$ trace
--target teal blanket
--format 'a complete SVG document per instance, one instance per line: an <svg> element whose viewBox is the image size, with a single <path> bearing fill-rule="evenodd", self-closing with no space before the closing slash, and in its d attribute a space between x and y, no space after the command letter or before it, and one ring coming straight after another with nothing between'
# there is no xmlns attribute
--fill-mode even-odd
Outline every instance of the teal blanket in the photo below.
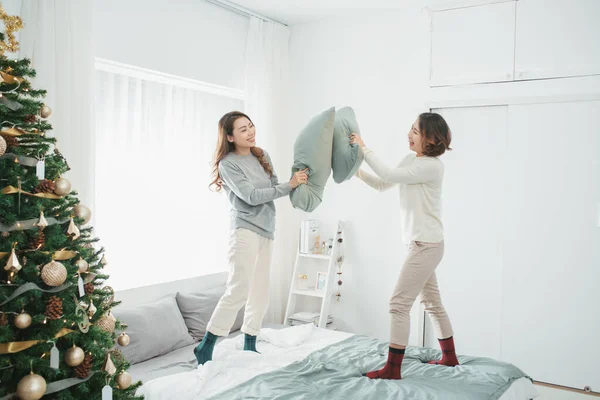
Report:
<svg viewBox="0 0 600 400"><path fill-rule="evenodd" d="M427 360L438 359L442 356L439 350L413 347L408 347L402 366L403 379L398 381L382 380L372 380L362 376L363 373L383 367L387 356L387 344L371 338L356 335L313 353L304 359L272 372L257 376L242 384L212 397L211 400L262 399L278 400L297 399L315 400L320 399L353 399L468 400L494 400L500 398L514 380L527 376L518 368L510 364L487 358L459 356L460 366L454 367L435 366L426 364Z"/></svg>

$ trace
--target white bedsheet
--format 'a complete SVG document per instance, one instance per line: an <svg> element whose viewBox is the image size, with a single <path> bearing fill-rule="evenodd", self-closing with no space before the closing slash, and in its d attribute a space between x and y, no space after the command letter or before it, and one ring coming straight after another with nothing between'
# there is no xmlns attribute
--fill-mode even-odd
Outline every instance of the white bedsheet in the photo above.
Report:
<svg viewBox="0 0 600 400"><path fill-rule="evenodd" d="M138 394L144 395L146 400L196 400L205 399L236 386L258 375L273 371L303 359L311 353L350 337L350 333L319 329L310 324L291 327L279 330L263 329L258 339L257 349L261 354L244 351L240 351L243 347L243 336L225 340L216 346L213 355L213 360L197 368L196 370L158 378L145 383L139 390ZM529 380L523 378L515 381L499 400L527 400L537 397L537 392Z"/></svg>

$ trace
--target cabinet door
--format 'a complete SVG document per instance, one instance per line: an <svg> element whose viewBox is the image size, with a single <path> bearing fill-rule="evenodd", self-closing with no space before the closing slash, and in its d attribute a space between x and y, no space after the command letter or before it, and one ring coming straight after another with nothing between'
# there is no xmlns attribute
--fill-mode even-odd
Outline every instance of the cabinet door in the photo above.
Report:
<svg viewBox="0 0 600 400"><path fill-rule="evenodd" d="M514 2L492 4L434 12L432 16L431 87L475 83L513 81L514 60L515 6Z"/></svg>
<svg viewBox="0 0 600 400"><path fill-rule="evenodd" d="M597 342L600 329L600 289L600 229L597 212L600 201L600 101L581 101L577 102L509 106L509 113L506 176L505 230L503 244L502 359L516 365L536 380L582 389L586 384L596 391L600 390L600 347Z"/></svg>
<svg viewBox="0 0 600 400"><path fill-rule="evenodd" d="M499 358L501 347L502 255L501 241L504 216L504 176L507 129L507 106L471 107L433 110L444 116L452 132L452 151L440 156L445 165L445 174L443 192L443 218L445 234L445 256L436 272L442 298L454 327L457 349L460 354L494 357ZM438 344L431 328L430 321L426 319L425 346L437 348Z"/></svg>
<svg viewBox="0 0 600 400"><path fill-rule="evenodd" d="M596 0L519 0L517 4L515 64L515 80L539 79L600 74L600 47L598 43L600 36L600 1Z"/></svg>

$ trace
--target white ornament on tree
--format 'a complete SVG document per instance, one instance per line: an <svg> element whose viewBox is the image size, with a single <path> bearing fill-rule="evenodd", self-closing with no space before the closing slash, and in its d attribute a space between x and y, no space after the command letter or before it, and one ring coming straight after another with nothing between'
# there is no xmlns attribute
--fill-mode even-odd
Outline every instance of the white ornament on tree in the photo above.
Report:
<svg viewBox="0 0 600 400"><path fill-rule="evenodd" d="M20 271L22 267L20 264L16 255L14 245L4 268L7 271L12 272L14 273Z"/></svg>
<svg viewBox="0 0 600 400"><path fill-rule="evenodd" d="M7 144L4 138L5 137L0 136L0 156L4 155L7 149Z"/></svg>
<svg viewBox="0 0 600 400"><path fill-rule="evenodd" d="M44 215L43 211L44 210L40 211L40 216L38 222L34 224L42 230L49 225Z"/></svg>
<svg viewBox="0 0 600 400"><path fill-rule="evenodd" d="M78 228L75 224L72 217L71 217L69 226L67 232L72 238L74 240L80 237L80 232Z"/></svg>

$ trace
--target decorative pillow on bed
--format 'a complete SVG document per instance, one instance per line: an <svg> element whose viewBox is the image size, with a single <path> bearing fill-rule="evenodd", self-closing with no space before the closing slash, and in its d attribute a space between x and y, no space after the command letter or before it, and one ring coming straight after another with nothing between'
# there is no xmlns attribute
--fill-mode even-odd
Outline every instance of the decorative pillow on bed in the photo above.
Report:
<svg viewBox="0 0 600 400"><path fill-rule="evenodd" d="M195 341L200 341L204 336L206 332L207 326L220 298L225 292L226 287L225 285L206 290L200 293L177 293L176 297L179 308L187 326L189 333ZM230 332L234 332L240 329L243 323L244 307L239 312L232 328Z"/></svg>
<svg viewBox="0 0 600 400"><path fill-rule="evenodd" d="M309 179L307 184L301 185L290 193L290 199L294 207L309 212L313 211L321 202L323 198L324 187L331 173L332 145L333 141L333 129L335 114L335 107L331 108L312 118L307 125L300 133L294 145L294 163L292 167L292 174L300 170L308 168Z"/></svg>
<svg viewBox="0 0 600 400"><path fill-rule="evenodd" d="M129 327L125 330L130 337L130 344L125 347L119 347L125 358L133 364L142 362L149 359L166 354L174 350L194 343L193 339L189 334L183 318L180 312L174 295L169 295L154 302L127 309L127 308L116 307L113 314Z"/></svg>
<svg viewBox="0 0 600 400"><path fill-rule="evenodd" d="M341 183L351 178L359 168L363 160L363 153L361 148L357 144L351 145L349 136L353 133L361 134L360 133L354 110L350 107L346 107L336 111L333 134L333 143L332 162L333 178L336 183Z"/></svg>

